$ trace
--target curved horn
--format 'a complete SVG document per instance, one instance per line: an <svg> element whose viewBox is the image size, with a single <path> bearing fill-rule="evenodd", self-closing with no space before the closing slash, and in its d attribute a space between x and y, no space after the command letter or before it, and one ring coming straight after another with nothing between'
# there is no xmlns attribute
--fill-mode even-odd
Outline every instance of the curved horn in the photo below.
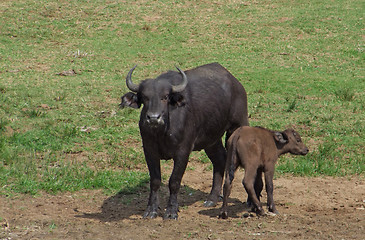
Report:
<svg viewBox="0 0 365 240"><path fill-rule="evenodd" d="M131 77L134 70L137 66L136 64L129 72L126 78L126 84L129 89L134 92L138 92L139 86L139 85L134 84L132 81Z"/></svg>
<svg viewBox="0 0 365 240"><path fill-rule="evenodd" d="M182 74L183 78L183 80L181 84L172 86L172 91L175 92L180 92L184 90L187 84L188 83L187 78L184 72L185 71L183 71L178 67L176 67L178 71Z"/></svg>

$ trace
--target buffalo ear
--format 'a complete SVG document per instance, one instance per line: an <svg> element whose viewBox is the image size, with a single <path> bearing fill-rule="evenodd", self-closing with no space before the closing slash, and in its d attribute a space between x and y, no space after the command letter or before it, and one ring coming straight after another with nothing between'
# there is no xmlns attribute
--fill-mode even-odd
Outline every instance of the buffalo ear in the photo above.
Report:
<svg viewBox="0 0 365 240"><path fill-rule="evenodd" d="M288 135L287 137L286 133L282 132L274 132L274 137L275 141L279 142L277 143L286 144L288 141Z"/></svg>
<svg viewBox="0 0 365 240"><path fill-rule="evenodd" d="M180 107L185 105L185 100L183 95L179 93L174 93L170 95L170 104L174 106Z"/></svg>
<svg viewBox="0 0 365 240"><path fill-rule="evenodd" d="M136 94L132 92L129 92L127 93L121 97L122 103L121 101L120 107L122 108L127 107L136 108L134 109L140 108L141 104L138 98L137 94Z"/></svg>

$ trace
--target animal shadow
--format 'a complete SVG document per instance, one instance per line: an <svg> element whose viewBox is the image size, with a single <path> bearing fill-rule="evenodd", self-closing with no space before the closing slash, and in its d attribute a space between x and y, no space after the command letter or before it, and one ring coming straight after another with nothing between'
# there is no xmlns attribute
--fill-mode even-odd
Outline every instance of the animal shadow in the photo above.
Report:
<svg viewBox="0 0 365 240"><path fill-rule="evenodd" d="M131 193L130 191L126 192L122 191L118 192L116 195L109 197L105 200L100 208L101 212L91 213L83 213L75 216L81 218L96 219L103 222L109 222L118 221L126 219L141 219L144 212L147 206L149 193L149 190L147 186L140 186ZM180 207L189 206L197 202L202 202L202 206L208 195L209 194L198 190L194 189L186 185L182 185L178 197ZM163 217L163 210L167 205L169 194L168 185L162 184L159 191L160 203L159 217Z"/></svg>
<svg viewBox="0 0 365 240"><path fill-rule="evenodd" d="M251 208L247 206L246 202L243 202L236 198L231 198L229 199L228 210L229 218L242 218L243 214L246 213L252 213L252 212ZM218 217L220 213L221 209L222 202L220 200L217 205L216 207L207 209L200 210L198 213L204 215L211 217Z"/></svg>

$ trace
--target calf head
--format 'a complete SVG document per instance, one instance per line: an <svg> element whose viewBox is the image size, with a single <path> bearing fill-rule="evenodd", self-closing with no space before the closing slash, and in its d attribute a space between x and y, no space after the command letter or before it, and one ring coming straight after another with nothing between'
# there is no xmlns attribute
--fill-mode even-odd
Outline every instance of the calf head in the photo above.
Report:
<svg viewBox="0 0 365 240"><path fill-rule="evenodd" d="M185 89L188 82L185 73L177 67L182 77L182 82L177 85L172 85L170 77L173 76L168 74L162 75L155 79L147 79L143 81L138 85L133 83L131 77L136 66L129 71L126 80L126 85L132 92L127 93L121 97L122 101L120 105L122 108L126 107L139 108L143 104L143 108L141 114L141 119L142 123L145 123L151 127L155 127L164 126L166 123L168 118L170 106L177 107L184 105L184 97L181 92Z"/></svg>
<svg viewBox="0 0 365 240"><path fill-rule="evenodd" d="M305 155L309 152L308 148L304 145L300 136L299 133L292 129L286 129L285 131L281 132L274 132L274 138L276 142L276 143L284 152L282 153L288 152L295 155Z"/></svg>

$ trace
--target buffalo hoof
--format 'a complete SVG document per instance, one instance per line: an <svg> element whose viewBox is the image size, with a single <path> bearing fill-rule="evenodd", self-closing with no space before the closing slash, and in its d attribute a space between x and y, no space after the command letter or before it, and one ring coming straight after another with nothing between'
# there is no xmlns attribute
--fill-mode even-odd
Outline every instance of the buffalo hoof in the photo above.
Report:
<svg viewBox="0 0 365 240"><path fill-rule="evenodd" d="M228 215L227 211L222 211L219 216L220 219L228 219Z"/></svg>
<svg viewBox="0 0 365 240"><path fill-rule="evenodd" d="M176 213L165 213L164 217L162 218L165 220L177 220L178 218L178 214Z"/></svg>
<svg viewBox="0 0 365 240"><path fill-rule="evenodd" d="M178 207L171 207L171 206L167 208L163 217L164 220L172 219L173 220L177 220L178 218Z"/></svg>
<svg viewBox="0 0 365 240"><path fill-rule="evenodd" d="M143 218L148 219L146 218L152 219L156 218L158 215L157 211L148 211L148 210L144 213Z"/></svg>
<svg viewBox="0 0 365 240"><path fill-rule="evenodd" d="M216 206L216 202L208 200L204 202L204 206L207 207L212 207Z"/></svg>

